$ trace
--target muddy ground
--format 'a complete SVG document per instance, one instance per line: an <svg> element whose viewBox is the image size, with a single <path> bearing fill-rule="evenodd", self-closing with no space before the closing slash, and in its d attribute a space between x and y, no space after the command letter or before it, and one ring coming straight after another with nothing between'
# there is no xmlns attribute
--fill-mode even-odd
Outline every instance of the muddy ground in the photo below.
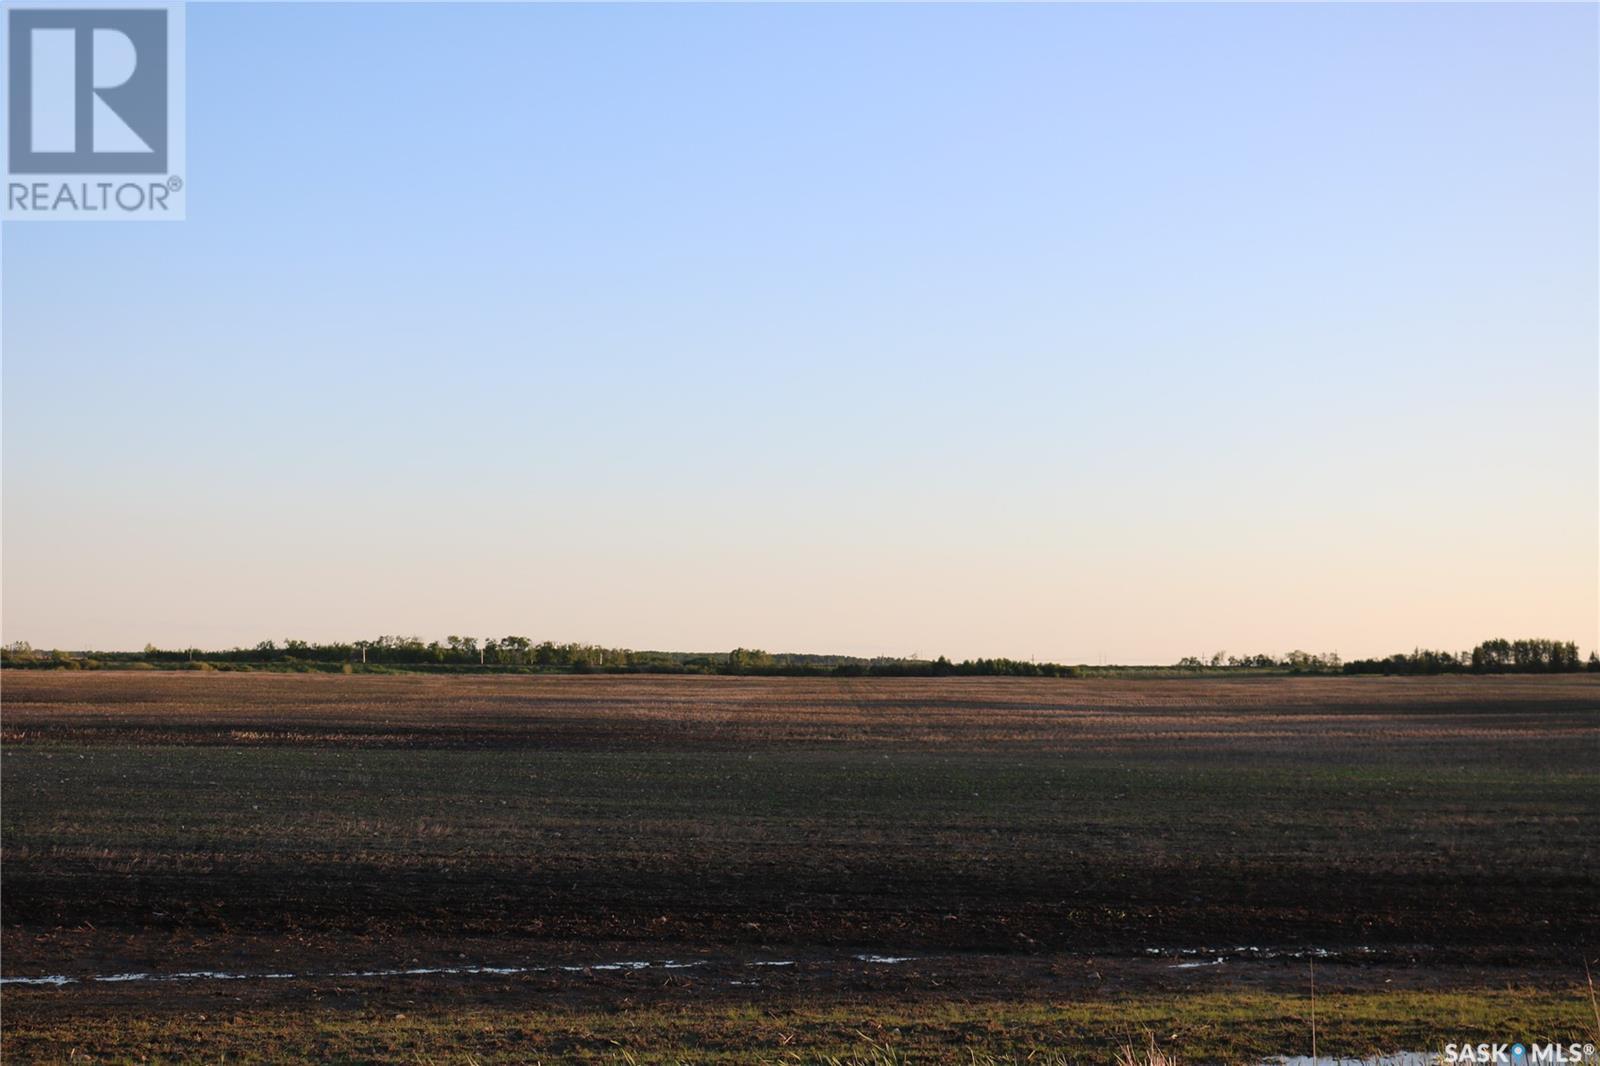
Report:
<svg viewBox="0 0 1600 1066"><path fill-rule="evenodd" d="M206 1013L205 1003L235 1002L248 1011L555 1007L576 1011L669 1004L999 1002L1297 989L1313 957L1334 989L1569 987L1600 944L1600 682L1589 677L1143 681L1008 679L868 680L552 677L454 678L237 674L7 672L1 803L4 976L294 972L303 978L5 986L7 1046L90 1019ZM565 966L572 970L339 978L359 969ZM615 961L652 961L640 970L593 970ZM756 960L796 960L795 967L751 968ZM890 965L856 955L913 957Z"/></svg>

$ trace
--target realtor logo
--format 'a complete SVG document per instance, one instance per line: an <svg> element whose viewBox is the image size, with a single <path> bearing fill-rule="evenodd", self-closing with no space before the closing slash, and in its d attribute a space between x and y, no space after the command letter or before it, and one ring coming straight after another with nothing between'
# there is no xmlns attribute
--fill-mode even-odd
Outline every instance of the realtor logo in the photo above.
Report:
<svg viewBox="0 0 1600 1066"><path fill-rule="evenodd" d="M180 4L91 7L5 5L7 195L5 219L183 218L182 137L182 9Z"/></svg>
<svg viewBox="0 0 1600 1066"><path fill-rule="evenodd" d="M167 12L163 10L99 10L87 11L11 10L8 63L11 79L9 146L11 173L165 173L167 141Z"/></svg>

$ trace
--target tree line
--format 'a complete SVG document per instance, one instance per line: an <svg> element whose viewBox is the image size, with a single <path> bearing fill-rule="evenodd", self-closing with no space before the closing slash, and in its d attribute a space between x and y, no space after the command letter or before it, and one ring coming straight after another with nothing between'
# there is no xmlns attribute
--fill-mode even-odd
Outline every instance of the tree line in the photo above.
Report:
<svg viewBox="0 0 1600 1066"><path fill-rule="evenodd" d="M1345 664L1345 672L1353 674L1536 673L1600 672L1600 657L1593 652L1584 661L1575 642L1535 638L1512 640L1497 638L1482 642L1469 651L1456 653L1418 648L1409 653L1397 653L1386 658L1358 660Z"/></svg>
<svg viewBox="0 0 1600 1066"><path fill-rule="evenodd" d="M149 644L140 652L89 652L39 651L20 641L0 648L0 663L10 667L71 668L127 666L228 669L334 669L380 671L386 668L430 671L663 673L792 676L1010 676L1071 677L1077 670L1062 664L996 658L964 660L841 656L810 654L773 654L764 650L739 647L723 654L644 651L573 642L534 641L521 635L485 638L454 635L428 642L418 637L385 635L370 640L318 643L293 638L222 650L164 649Z"/></svg>
<svg viewBox="0 0 1600 1066"><path fill-rule="evenodd" d="M1337 653L1316 654L1295 650L1279 656L1265 653L1241 655L1230 655L1223 650L1204 658L1193 656L1184 657L1176 665L1179 669L1191 670L1238 669L1286 669L1293 672L1314 673L1339 672L1342 661Z"/></svg>
<svg viewBox="0 0 1600 1066"><path fill-rule="evenodd" d="M1430 675L1452 673L1559 673L1585 671L1600 672L1600 656L1593 652L1584 660L1575 642L1533 638L1514 640L1498 638L1481 642L1469 651L1455 652L1418 648L1384 657L1342 661L1336 653L1315 655L1296 650L1281 656L1262 654L1237 656L1219 652L1204 658L1189 655L1176 664L1179 669L1199 671L1238 669L1276 669L1296 673L1314 673Z"/></svg>
<svg viewBox="0 0 1600 1066"><path fill-rule="evenodd" d="M1600 672L1600 655L1582 659L1576 642L1541 639L1492 639L1460 653L1419 648L1385 657L1344 661L1335 653L1315 654L1297 650L1278 655L1265 653L1233 655L1220 651L1206 657L1186 656L1171 668L1090 667L1004 658L981 658L953 661L943 656L931 660L915 657L861 657L771 652L741 647L722 653L640 651L576 642L535 641L520 635L484 638L450 635L442 641L384 634L372 640L320 643L290 638L223 650L145 648L138 652L89 652L39 651L20 641L0 648L0 665L21 668L94 668L98 667L382 671L572 672L715 674L784 676L899 677L989 676L1047 677L1114 676L1121 671L1266 671L1299 674L1462 674Z"/></svg>

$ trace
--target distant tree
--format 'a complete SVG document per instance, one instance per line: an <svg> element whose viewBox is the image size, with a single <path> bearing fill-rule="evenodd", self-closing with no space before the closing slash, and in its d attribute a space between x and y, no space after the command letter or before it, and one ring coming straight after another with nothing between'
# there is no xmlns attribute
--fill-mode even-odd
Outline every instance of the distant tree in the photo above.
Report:
<svg viewBox="0 0 1600 1066"><path fill-rule="evenodd" d="M1484 641L1476 646L1471 653L1471 668L1476 672L1499 672L1509 667L1512 663L1512 642L1501 638Z"/></svg>
<svg viewBox="0 0 1600 1066"><path fill-rule="evenodd" d="M1259 653L1254 655L1230 656L1227 661L1227 666L1235 668L1264 668L1282 665L1270 654Z"/></svg>
<svg viewBox="0 0 1600 1066"><path fill-rule="evenodd" d="M774 664L773 657L762 649L748 649L740 647L730 652L727 661L727 668L730 673L744 673L761 670L770 670Z"/></svg>
<svg viewBox="0 0 1600 1066"><path fill-rule="evenodd" d="M486 645L491 661L503 664L524 665L531 663L533 646L531 641L528 637L512 635L501 638Z"/></svg>
<svg viewBox="0 0 1600 1066"><path fill-rule="evenodd" d="M1281 662L1295 672L1312 673L1340 670L1341 660L1337 653L1313 654L1298 650L1286 653Z"/></svg>

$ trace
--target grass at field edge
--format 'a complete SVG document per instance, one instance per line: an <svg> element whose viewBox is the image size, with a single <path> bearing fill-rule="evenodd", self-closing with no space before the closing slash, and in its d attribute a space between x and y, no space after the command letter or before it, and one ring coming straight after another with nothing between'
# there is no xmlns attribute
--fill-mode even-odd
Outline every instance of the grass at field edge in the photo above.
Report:
<svg viewBox="0 0 1600 1066"><path fill-rule="evenodd" d="M936 1003L904 1008L844 1004L700 1007L693 1004L602 1012L494 1007L438 1011L378 1008L254 1008L235 1015L223 1001L209 1011L133 1011L104 1007L66 1017L34 1012L60 992L7 993L3 1046L6 1061L159 1062L715 1063L748 1062L787 1063L1112 1062L1129 1048L1149 1049L1185 1062L1255 1062L1269 1055L1310 1053L1311 996L1250 992L1196 993L1070 1002ZM1318 1052L1323 1055L1362 1057L1403 1050L1439 1052L1446 1042L1522 1040L1600 1042L1600 1027L1585 987L1557 990L1505 989L1337 993L1316 998Z"/></svg>

